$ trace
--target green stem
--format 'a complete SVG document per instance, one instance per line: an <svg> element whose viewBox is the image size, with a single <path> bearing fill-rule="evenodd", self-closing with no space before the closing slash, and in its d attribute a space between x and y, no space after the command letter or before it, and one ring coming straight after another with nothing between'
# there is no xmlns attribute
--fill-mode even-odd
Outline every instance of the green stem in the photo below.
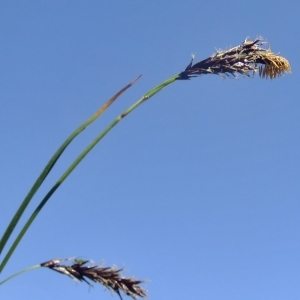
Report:
<svg viewBox="0 0 300 300"><path fill-rule="evenodd" d="M4 284L4 283L13 278L23 273L36 269L42 267L39 263L38 265L33 266L22 270L10 276L4 280L0 282L0 285Z"/></svg>
<svg viewBox="0 0 300 300"><path fill-rule="evenodd" d="M84 129L98 118L117 98L138 80L142 76L140 76L123 88L110 99L93 115L86 121L75 130L66 140L55 153L49 161L44 169L36 181L23 201L9 224L0 241L0 255L14 229L32 198L43 182L59 158L67 147L77 135L79 135Z"/></svg>
<svg viewBox="0 0 300 300"><path fill-rule="evenodd" d="M114 120L111 124L92 141L86 148L75 160L71 165L59 179L50 190L40 203L28 220L24 226L11 247L2 262L0 266L0 273L1 273L7 262L9 260L15 249L30 226L36 217L48 200L57 189L81 161L106 134L126 116L141 104L150 98L157 93L162 89L168 85L172 83L179 78L179 74L173 76L151 90L147 93L135 103L126 110Z"/></svg>

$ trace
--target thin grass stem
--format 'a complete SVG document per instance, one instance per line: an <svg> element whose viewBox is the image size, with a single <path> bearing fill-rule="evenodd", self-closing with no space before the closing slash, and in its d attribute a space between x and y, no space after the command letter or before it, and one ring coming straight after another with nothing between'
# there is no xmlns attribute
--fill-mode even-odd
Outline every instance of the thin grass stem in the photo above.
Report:
<svg viewBox="0 0 300 300"><path fill-rule="evenodd" d="M23 273L36 269L42 267L41 264L40 264L33 266L22 270L12 275L0 282L0 286L1 285L13 278Z"/></svg>
<svg viewBox="0 0 300 300"><path fill-rule="evenodd" d="M41 185L57 161L67 147L73 140L76 136L80 134L83 130L98 118L117 98L138 80L142 76L140 75L139 77L127 85L123 88L110 99L94 114L87 120L76 129L63 143L55 153L49 161L39 176L20 206L9 224L0 241L0 255L7 242L13 231L31 200L34 195Z"/></svg>
<svg viewBox="0 0 300 300"><path fill-rule="evenodd" d="M76 167L83 159L96 145L106 134L126 116L136 108L144 102L153 96L166 86L172 83L179 78L179 75L177 74L152 89L126 110L120 115L106 128L93 140L75 160L65 172L58 180L49 191L37 207L28 220L22 229L12 245L1 263L0 268L0 273L1 273L19 243L26 232L36 217L53 194L64 181Z"/></svg>

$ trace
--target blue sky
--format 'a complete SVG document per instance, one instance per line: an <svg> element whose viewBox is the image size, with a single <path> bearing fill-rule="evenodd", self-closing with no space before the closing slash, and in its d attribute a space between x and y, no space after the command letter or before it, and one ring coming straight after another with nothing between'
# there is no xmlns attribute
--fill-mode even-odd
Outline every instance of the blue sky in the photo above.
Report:
<svg viewBox="0 0 300 300"><path fill-rule="evenodd" d="M218 49L238 45L247 37L263 36L270 44L273 51L287 58L292 65L292 73L272 81L258 78L221 79L217 76L209 75L170 85L123 120L97 145L53 196L27 233L1 275L2 279L23 268L54 258L75 256L125 268L125 275L146 279L149 299L218 299L222 300L285 299L299 299L300 161L300 107L298 94L299 82L299 39L296 32L299 27L299 4L295 1L182 1L178 3L154 0L106 1L2 1L0 5L0 78L1 84L0 137L1 145L0 166L0 232L4 230L24 197L52 154L75 128L90 116L119 89L141 74L142 78L120 98L105 114L74 141L61 158L31 203L22 221L26 219L58 178L89 142L117 116L154 86L185 68L194 52L197 61L208 57ZM1 299L111 299L110 293L97 285L92 289L48 270L38 270L15 278L1 287Z"/></svg>

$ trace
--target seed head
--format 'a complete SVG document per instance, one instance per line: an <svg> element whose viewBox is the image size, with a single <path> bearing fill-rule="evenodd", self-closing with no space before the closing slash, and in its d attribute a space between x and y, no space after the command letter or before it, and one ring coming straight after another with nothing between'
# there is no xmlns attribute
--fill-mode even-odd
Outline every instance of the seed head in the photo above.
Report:
<svg viewBox="0 0 300 300"><path fill-rule="evenodd" d="M146 290L138 285L145 282L144 280L137 280L133 278L125 277L121 276L121 271L124 269L119 269L114 266L112 267L102 267L98 265L93 265L85 266L89 261L86 260L74 259L72 264L68 265L63 265L59 263L71 259L65 259L61 260L59 259L57 260L51 260L41 264L42 267L46 267L62 274L66 275L75 280L86 282L89 286L93 285L87 280L100 283L113 292L116 292L122 300L121 296L120 291L124 292L126 295L131 296L134 300L138 296L146 299Z"/></svg>
<svg viewBox="0 0 300 300"><path fill-rule="evenodd" d="M271 52L270 48L262 47L268 44L260 37L252 41L248 41L245 39L243 43L226 51L220 50L208 58L197 63L193 64L193 57L190 63L183 72L180 73L178 79L187 79L205 74L217 74L221 76L238 77L239 74L246 76L253 74L258 71L260 77L273 79L291 71L290 65L287 59Z"/></svg>

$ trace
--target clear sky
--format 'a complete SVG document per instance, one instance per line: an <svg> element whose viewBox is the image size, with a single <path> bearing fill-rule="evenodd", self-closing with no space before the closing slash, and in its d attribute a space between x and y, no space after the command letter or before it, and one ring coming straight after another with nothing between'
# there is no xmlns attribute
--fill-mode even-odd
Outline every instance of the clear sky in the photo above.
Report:
<svg viewBox="0 0 300 300"><path fill-rule="evenodd" d="M300 298L300 239L300 153L299 48L299 3L295 1L213 1L191 0L184 1L144 0L69 0L21 1L0 2L0 143L0 235L2 233L31 186L53 153L73 130L91 115L118 90L142 73L142 78L132 87L96 122L82 133L65 152L31 203L21 223L25 220L62 173L91 140L118 115L154 86L185 68L194 52L197 61L208 57L218 49L238 45L247 37L263 36L270 44L273 52L286 57L291 63L293 73L272 81L258 78L223 79L212 74L188 81L175 82L140 107L121 122L97 145L52 197L23 239L0 278L4 278L21 269L50 259L77 256L110 266L114 264L125 269L124 275L149 280L145 287L150 299L275 300ZM17 277L1 287L0 299L118 299L98 284L92 289L46 269L41 269Z"/></svg>

